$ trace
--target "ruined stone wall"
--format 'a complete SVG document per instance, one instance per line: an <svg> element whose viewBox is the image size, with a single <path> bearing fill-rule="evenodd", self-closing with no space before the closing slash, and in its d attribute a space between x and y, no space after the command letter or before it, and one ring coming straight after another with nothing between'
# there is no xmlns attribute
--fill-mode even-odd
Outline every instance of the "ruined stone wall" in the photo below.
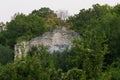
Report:
<svg viewBox="0 0 120 80"><path fill-rule="evenodd" d="M36 47L42 45L46 46L47 47L49 52L52 53L55 51L63 52L66 48L70 49L73 44L72 42L75 38L79 39L81 37L75 32L67 30L63 27L63 28L53 30L52 32L47 32L42 35L42 36L34 38L29 41L23 41L19 43L18 42L15 46L15 58L17 57L19 58L23 56L26 56L28 51L32 48L31 47L35 46Z"/></svg>

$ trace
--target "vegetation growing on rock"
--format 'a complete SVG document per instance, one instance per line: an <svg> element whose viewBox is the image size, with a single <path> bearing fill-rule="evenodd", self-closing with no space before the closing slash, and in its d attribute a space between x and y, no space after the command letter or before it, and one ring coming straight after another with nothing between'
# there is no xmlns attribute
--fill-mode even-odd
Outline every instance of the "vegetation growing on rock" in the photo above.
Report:
<svg viewBox="0 0 120 80"><path fill-rule="evenodd" d="M92 7L93 8L85 9L81 10L77 15L71 16L65 21L64 21L59 18L57 18L56 14L51 10L48 8L41 8L40 10L36 10L29 14L30 15L25 15L22 13L17 15L9 22L5 24L6 28L4 31L0 32L0 64L1 62L0 69L0 80L120 80L120 46L119 48L120 42L120 6L119 4L113 7L112 7L108 5L101 5L97 4ZM29 55L25 58L19 59L13 62L13 58L9 58L15 55L13 54L14 46L15 45L17 41L25 40L29 40L35 37L42 35L45 31L50 31L56 27L58 27L61 25L66 25L71 26L68 28L77 32L82 36L82 40L75 40L72 42L76 45L74 46L73 46L71 50L65 50L64 52L60 53L61 52L56 52L53 54L49 54L44 46L40 47L43 48L40 50L35 49L37 48L33 48L33 50L28 53Z"/></svg>

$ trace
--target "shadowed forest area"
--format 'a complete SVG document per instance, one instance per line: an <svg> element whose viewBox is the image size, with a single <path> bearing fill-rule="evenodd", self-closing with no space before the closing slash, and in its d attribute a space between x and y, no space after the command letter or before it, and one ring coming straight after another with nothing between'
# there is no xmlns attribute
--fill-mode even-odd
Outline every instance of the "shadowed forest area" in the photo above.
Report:
<svg viewBox="0 0 120 80"><path fill-rule="evenodd" d="M57 14L52 10L46 7L44 7L38 10L33 10L30 14L26 15L23 13L19 13L15 14L11 21L6 23L1 22L0 25L0 80L120 80L120 3L115 6L103 5L96 4L91 7L93 8L86 9L82 9L79 13L74 15L75 16L67 16L64 12L64 11ZM75 46L72 47L70 51L66 49L63 53L57 52L53 52L55 53L51 54L47 52L46 47L42 46L40 51L35 48L32 49L32 51L29 51L27 56L20 59L14 60L14 46L17 42L25 40L29 40L38 36L39 36L48 31L50 31L56 28L62 27L63 26L67 28L67 29L72 30L80 34L81 38L80 40L75 39L73 42ZM56 16L59 15L59 17Z"/></svg>

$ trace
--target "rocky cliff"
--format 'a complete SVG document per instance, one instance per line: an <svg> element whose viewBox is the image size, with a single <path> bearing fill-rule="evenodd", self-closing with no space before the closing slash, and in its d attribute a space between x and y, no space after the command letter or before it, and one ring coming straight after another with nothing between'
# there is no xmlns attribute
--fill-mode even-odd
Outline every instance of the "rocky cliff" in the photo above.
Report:
<svg viewBox="0 0 120 80"><path fill-rule="evenodd" d="M32 39L29 41L24 41L20 42L15 45L15 59L16 57L21 58L22 56L26 56L28 51L34 46L37 47L41 45L43 45L47 47L47 51L50 51L48 52L53 53L55 51L63 52L66 48L70 49L73 44L72 42L75 38L79 39L80 37L77 33L73 31L68 30L67 31L65 27L61 28L52 30L54 31L44 33L43 35Z"/></svg>

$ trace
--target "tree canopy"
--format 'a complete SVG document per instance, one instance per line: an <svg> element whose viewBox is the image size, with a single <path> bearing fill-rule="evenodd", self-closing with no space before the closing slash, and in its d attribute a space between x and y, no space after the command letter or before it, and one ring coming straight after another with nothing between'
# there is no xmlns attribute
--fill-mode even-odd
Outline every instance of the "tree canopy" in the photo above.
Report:
<svg viewBox="0 0 120 80"><path fill-rule="evenodd" d="M29 15L25 15L22 13L15 15L15 17L9 22L5 24L6 28L7 29L1 32L0 33L0 80L54 80L120 80L120 46L119 48L120 42L120 3L115 6L103 5L96 4L91 8L87 9L83 9L77 14L73 16L69 16L69 18L64 21L57 17L53 10L50 9L45 7L38 10L33 10ZM55 53L51 54L47 51L45 46L40 46L41 49L37 48L33 48L32 50L28 52L28 55L24 58L18 59L13 62L13 57L14 45L19 41L25 40L29 40L35 37L40 36L45 32L53 29L59 27L64 26L66 25L71 26L67 28L69 29L78 32L81 36L80 40L75 39L73 42L74 46L69 50L67 49L63 52L62 53L58 52L53 52Z"/></svg>

